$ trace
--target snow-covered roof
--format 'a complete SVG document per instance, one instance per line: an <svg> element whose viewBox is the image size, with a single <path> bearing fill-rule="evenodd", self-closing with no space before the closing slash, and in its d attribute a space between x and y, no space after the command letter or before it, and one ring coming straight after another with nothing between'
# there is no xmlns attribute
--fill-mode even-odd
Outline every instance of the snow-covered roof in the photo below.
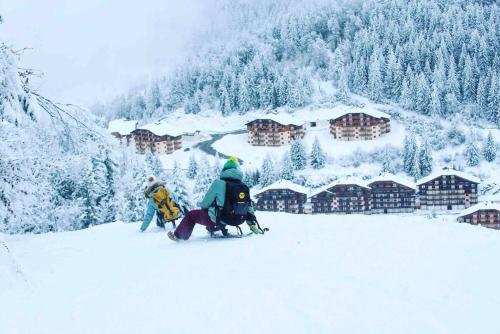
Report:
<svg viewBox="0 0 500 334"><path fill-rule="evenodd" d="M495 210L500 211L500 203L497 203L488 201L484 201L477 204L466 209L460 213L459 217L463 217L474 213L481 210Z"/></svg>
<svg viewBox="0 0 500 334"><path fill-rule="evenodd" d="M416 189L416 184L412 181L402 177L389 173L384 173L368 181L368 185L370 185L376 182L387 182L387 181L391 182L391 181L404 186L412 189Z"/></svg>
<svg viewBox="0 0 500 334"><path fill-rule="evenodd" d="M288 189L299 193L308 194L309 191L308 188L299 185L287 180L280 180L268 186L262 188L254 192L253 195L254 196L258 195L265 192L269 190L273 190Z"/></svg>
<svg viewBox="0 0 500 334"><path fill-rule="evenodd" d="M260 116L255 119L248 122L245 124L248 124L258 119L269 120L271 120L280 124L285 125L291 125L300 126L304 125L305 122L302 121L289 114L285 113L270 113Z"/></svg>
<svg viewBox="0 0 500 334"><path fill-rule="evenodd" d="M119 119L115 120L109 121L108 130L111 133L117 133L123 136L128 135L133 131L135 130L137 125L137 121L133 120L130 120Z"/></svg>
<svg viewBox="0 0 500 334"><path fill-rule="evenodd" d="M467 173L448 168L444 168L443 170L436 172L433 173L426 177L419 179L416 184L419 185L426 183L442 176L455 176L478 184L481 182L479 178Z"/></svg>
<svg viewBox="0 0 500 334"><path fill-rule="evenodd" d="M147 124L138 128L138 129L142 129L150 131L154 134L158 136L164 136L166 135L175 137L183 135L183 131L167 120L163 120Z"/></svg>
<svg viewBox="0 0 500 334"><path fill-rule="evenodd" d="M340 109L332 110L331 114L328 118L332 120L337 119L344 116L348 114L355 114L360 113L368 115L377 118L385 118L390 119L390 115L387 114L378 110L371 108L345 108Z"/></svg>
<svg viewBox="0 0 500 334"><path fill-rule="evenodd" d="M310 197L312 197L321 193L335 186L340 185L355 185L368 189L370 189L365 181L355 177L349 177L345 178L341 178L334 181L329 184L314 190L310 193Z"/></svg>

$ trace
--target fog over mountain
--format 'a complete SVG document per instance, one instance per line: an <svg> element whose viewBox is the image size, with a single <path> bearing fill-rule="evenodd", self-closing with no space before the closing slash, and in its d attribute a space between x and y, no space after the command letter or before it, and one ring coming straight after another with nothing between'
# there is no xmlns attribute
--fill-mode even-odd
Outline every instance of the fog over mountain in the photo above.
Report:
<svg viewBox="0 0 500 334"><path fill-rule="evenodd" d="M18 49L29 48L23 55L20 66L35 68L45 75L31 84L42 93L61 102L70 102L87 106L123 91L139 82L147 81L159 71L165 73L181 59L184 52L189 49L190 37L204 24L203 13L208 3L200 0L148 0L139 2L130 0L112 0L106 1L94 0L82 1L60 0L45 1L15 0L2 0L1 5L1 14L5 23L1 27L8 43Z"/></svg>

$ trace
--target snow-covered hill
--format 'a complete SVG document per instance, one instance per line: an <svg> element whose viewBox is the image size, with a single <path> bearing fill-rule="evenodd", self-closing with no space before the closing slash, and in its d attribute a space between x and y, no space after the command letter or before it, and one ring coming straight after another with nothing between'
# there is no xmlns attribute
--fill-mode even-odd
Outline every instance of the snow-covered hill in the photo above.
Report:
<svg viewBox="0 0 500 334"><path fill-rule="evenodd" d="M243 239L209 240L198 226L189 242L174 243L167 239L165 233L154 228L141 235L136 224L107 224L81 231L39 235L0 236L9 245L10 255L0 244L0 325L2 334L61 333L322 333L498 333L500 329L497 318L500 301L500 235L498 231L455 223L452 215L429 220L424 216L311 216L259 213L260 222L272 230L264 236L253 236Z"/></svg>

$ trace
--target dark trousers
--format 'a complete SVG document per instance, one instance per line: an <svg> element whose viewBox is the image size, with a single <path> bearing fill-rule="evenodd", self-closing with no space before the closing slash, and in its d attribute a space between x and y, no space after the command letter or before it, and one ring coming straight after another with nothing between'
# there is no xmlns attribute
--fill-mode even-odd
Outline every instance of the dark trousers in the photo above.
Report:
<svg viewBox="0 0 500 334"><path fill-rule="evenodd" d="M161 213L157 211L156 214L156 224L158 227L165 228L165 222L163 218L162 219L162 215Z"/></svg>
<svg viewBox="0 0 500 334"><path fill-rule="evenodd" d="M197 210L192 210L186 213L185 217L182 220L179 225L174 232L175 236L179 239L188 240L192 233L195 225L197 223L201 225L205 226L210 230L215 229L215 223L211 221L210 216L209 218L208 210L204 209L199 209Z"/></svg>

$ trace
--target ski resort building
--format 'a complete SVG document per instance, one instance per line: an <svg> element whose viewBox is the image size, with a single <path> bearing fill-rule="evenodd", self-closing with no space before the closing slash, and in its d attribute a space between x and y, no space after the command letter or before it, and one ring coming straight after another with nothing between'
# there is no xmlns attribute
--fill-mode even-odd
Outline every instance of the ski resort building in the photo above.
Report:
<svg viewBox="0 0 500 334"><path fill-rule="evenodd" d="M329 185L323 187L311 193L310 197L308 198L307 209L307 213L344 213L348 214L353 213L370 213L371 203L371 190L363 181L349 180L337 181Z"/></svg>
<svg viewBox="0 0 500 334"><path fill-rule="evenodd" d="M415 183L388 173L379 176L371 180L368 185L371 189L371 213L398 213L413 212L415 209L416 191L416 187Z"/></svg>
<svg viewBox="0 0 500 334"><path fill-rule="evenodd" d="M469 174L451 169L446 168L441 171L430 175L417 181L421 209L450 210L465 209L478 202L478 186L480 179Z"/></svg>
<svg viewBox="0 0 500 334"><path fill-rule="evenodd" d="M137 127L137 121L131 120L127 120L120 119L111 121L108 126L108 130L113 136L119 140L121 144L130 145L132 140L132 136L131 134Z"/></svg>
<svg viewBox="0 0 500 334"><path fill-rule="evenodd" d="M137 152L143 154L149 151L156 154L170 154L177 150L182 148L182 133L179 131L170 127L166 122L155 122L136 129L131 133L136 146Z"/></svg>
<svg viewBox="0 0 500 334"><path fill-rule="evenodd" d="M330 131L335 139L348 141L353 140L372 140L390 132L390 118L387 114L374 110L363 109L362 111L358 111L348 110L341 112L329 121L330 125Z"/></svg>
<svg viewBox="0 0 500 334"><path fill-rule="evenodd" d="M246 124L248 133L248 142L254 146L281 146L289 144L292 140L302 139L304 136L304 122L300 121L289 115L285 114L269 114L262 118L256 119Z"/></svg>
<svg viewBox="0 0 500 334"><path fill-rule="evenodd" d="M256 205L256 209L262 211L286 212L291 213L303 213L305 202L306 204L308 189L290 181L282 180L261 189L254 193L253 197L255 198Z"/></svg>
<svg viewBox="0 0 500 334"><path fill-rule="evenodd" d="M500 203L488 202L482 202L469 208L465 210L459 215L458 220L461 223L467 223L475 225L479 225L490 228L500 229Z"/></svg>

